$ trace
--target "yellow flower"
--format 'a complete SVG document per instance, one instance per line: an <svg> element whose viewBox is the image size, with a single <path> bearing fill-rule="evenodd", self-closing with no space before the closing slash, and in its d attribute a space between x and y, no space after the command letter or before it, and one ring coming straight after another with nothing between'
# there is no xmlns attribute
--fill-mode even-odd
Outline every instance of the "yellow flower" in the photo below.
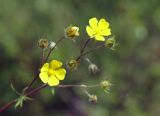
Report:
<svg viewBox="0 0 160 116"><path fill-rule="evenodd" d="M95 18L92 18L89 20L89 24L90 26L87 25L86 28L86 30L88 34L90 37L90 38L94 38L98 41L105 41L104 35L105 36L107 36L111 35L111 31L109 27L109 23L104 19L103 18L98 21L97 18L93 17Z"/></svg>
<svg viewBox="0 0 160 116"><path fill-rule="evenodd" d="M79 36L79 27L73 26L68 26L70 27L66 28L66 36L72 38Z"/></svg>
<svg viewBox="0 0 160 116"><path fill-rule="evenodd" d="M62 67L62 62L55 60L53 60L49 63L45 63L40 70L40 72L39 76L43 83L46 83L50 86L55 86L59 84L59 80L64 80L66 74L66 70L63 68Z"/></svg>

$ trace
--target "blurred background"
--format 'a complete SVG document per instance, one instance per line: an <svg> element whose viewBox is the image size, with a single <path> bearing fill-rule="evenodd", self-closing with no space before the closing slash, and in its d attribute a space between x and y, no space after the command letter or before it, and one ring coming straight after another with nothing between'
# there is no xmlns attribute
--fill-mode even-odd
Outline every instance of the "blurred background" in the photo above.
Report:
<svg viewBox="0 0 160 116"><path fill-rule="evenodd" d="M88 23L88 20L93 17L101 18L104 17L110 22L110 26L112 30L112 34L116 36L116 39L119 44L116 51L112 51L108 49L103 49L87 56L91 61L97 64L101 71L97 76L91 76L88 72L88 65L84 60L79 66L77 70L68 74L65 80L60 83L65 84L82 84L94 84L98 83L102 80L107 79L113 84L109 94L107 94L99 88L90 89L89 92L98 95L98 104L90 104L87 97L82 89L74 88L70 88L64 89L56 88L54 96L51 93L51 89L47 87L37 94L33 96L35 100L28 102L20 109L15 110L13 107L7 110L2 114L5 116L69 116L160 116L160 32L160 9L159 0L94 0L13 0L0 0L0 83L0 106L1 106L18 96L11 90L10 84L12 83L17 90L20 91L31 81L35 74L39 65L40 50L37 46L37 42L41 37L45 37L54 42L64 34L64 28L71 24L74 24L80 27L80 32L81 38L79 38L78 42L83 43L86 39L88 37L85 31L85 27ZM50 58L51 59L57 59L64 62L64 63L74 56L78 55L79 51L71 40L65 39L54 52ZM39 79L34 86L35 87L43 83Z"/></svg>

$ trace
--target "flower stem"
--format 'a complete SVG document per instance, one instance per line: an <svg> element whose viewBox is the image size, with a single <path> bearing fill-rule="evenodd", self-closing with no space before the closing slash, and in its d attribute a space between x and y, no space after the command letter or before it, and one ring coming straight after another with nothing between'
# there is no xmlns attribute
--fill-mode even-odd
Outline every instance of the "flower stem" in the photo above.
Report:
<svg viewBox="0 0 160 116"><path fill-rule="evenodd" d="M73 87L88 88L92 88L100 86L99 84L93 85L86 85L83 84L79 85L58 85L54 87L65 88ZM24 93L25 96L28 97L36 93L42 89L48 86L46 85L48 84L42 84L42 85L28 92ZM8 103L1 108L0 109L0 113L1 113L7 109L9 108L16 103L17 99L14 99L14 100Z"/></svg>
<svg viewBox="0 0 160 116"><path fill-rule="evenodd" d="M0 109L0 113L9 108L16 103L16 99L14 99L14 100L5 105Z"/></svg>
<svg viewBox="0 0 160 116"><path fill-rule="evenodd" d="M63 36L59 39L58 40L53 48L51 49L50 50L45 60L45 63L47 61L49 57L52 52L56 47L65 37L66 36Z"/></svg>
<svg viewBox="0 0 160 116"><path fill-rule="evenodd" d="M59 85L56 87L63 88L74 87L87 88L92 88L100 86L98 84L96 85L87 85L81 84L83 85Z"/></svg>
<svg viewBox="0 0 160 116"><path fill-rule="evenodd" d="M95 51L96 50L101 48L105 46L104 43L103 45L97 46L97 47L92 49L88 51L83 53L82 56L84 56Z"/></svg>
<svg viewBox="0 0 160 116"><path fill-rule="evenodd" d="M40 86L25 94L25 95L29 97L29 96L34 94L38 92L40 90L48 86L46 85L48 84L44 84Z"/></svg>
<svg viewBox="0 0 160 116"><path fill-rule="evenodd" d="M90 39L87 39L84 45L81 49L80 54L76 59L76 61L79 61L83 55L82 54L84 53L85 49L86 48L88 43L89 43Z"/></svg>
<svg viewBox="0 0 160 116"><path fill-rule="evenodd" d="M90 40L91 39L87 39L87 40L84 45L82 49L81 48L81 53L83 53L86 47Z"/></svg>
<svg viewBox="0 0 160 116"><path fill-rule="evenodd" d="M36 81L39 75L39 70L36 75L33 79L23 90L23 92L25 92L29 91L34 82Z"/></svg>
<svg viewBox="0 0 160 116"><path fill-rule="evenodd" d="M41 51L41 62L40 67L43 65L44 61L44 48L42 48Z"/></svg>

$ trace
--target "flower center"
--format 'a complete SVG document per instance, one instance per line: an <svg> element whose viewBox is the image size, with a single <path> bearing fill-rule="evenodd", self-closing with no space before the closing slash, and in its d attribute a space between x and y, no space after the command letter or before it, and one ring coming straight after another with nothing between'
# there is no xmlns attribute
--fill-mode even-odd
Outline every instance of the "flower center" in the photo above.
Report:
<svg viewBox="0 0 160 116"><path fill-rule="evenodd" d="M49 69L48 71L49 75L53 75L54 74L54 70L53 69Z"/></svg>
<svg viewBox="0 0 160 116"><path fill-rule="evenodd" d="M93 36L95 37L95 36L99 34L100 30L99 29L95 29L94 32Z"/></svg>

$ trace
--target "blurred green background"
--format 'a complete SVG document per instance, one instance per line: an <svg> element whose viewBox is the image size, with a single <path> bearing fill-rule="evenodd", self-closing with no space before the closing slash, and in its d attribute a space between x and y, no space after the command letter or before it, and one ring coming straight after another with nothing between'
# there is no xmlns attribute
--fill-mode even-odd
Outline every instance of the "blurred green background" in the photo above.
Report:
<svg viewBox="0 0 160 116"><path fill-rule="evenodd" d="M110 26L112 30L112 34L115 35L119 45L116 51L112 51L108 49L103 49L87 56L92 62L96 63L101 70L100 74L94 77L89 75L88 70L88 64L83 61L75 72L69 73L66 78L62 83L65 84L75 83L94 84L104 79L109 79L113 85L109 94L104 93L102 89L96 88L88 91L97 95L99 99L97 104L90 104L87 97L84 93L82 89L72 88L65 89L55 88L55 95L52 95L49 87L44 89L38 94L34 95L35 100L31 102L26 102L22 109L17 109L11 108L5 111L3 115L6 116L63 116L160 116L160 32L160 9L159 0L76 0L0 0L0 83L0 106L17 97L17 95L11 90L10 86L11 82L17 90L20 91L27 85L34 76L39 65L40 50L37 46L37 41L42 37L46 37L51 41L56 41L64 32L64 28L71 24L74 24L80 27L81 38L78 40L81 44L88 37L85 31L85 27L88 23L89 18L95 17L100 18L104 17L110 22ZM74 44L71 40L66 39L58 47L49 59L57 59L62 61L65 63L70 58L79 54ZM43 83L39 80L34 87Z"/></svg>

